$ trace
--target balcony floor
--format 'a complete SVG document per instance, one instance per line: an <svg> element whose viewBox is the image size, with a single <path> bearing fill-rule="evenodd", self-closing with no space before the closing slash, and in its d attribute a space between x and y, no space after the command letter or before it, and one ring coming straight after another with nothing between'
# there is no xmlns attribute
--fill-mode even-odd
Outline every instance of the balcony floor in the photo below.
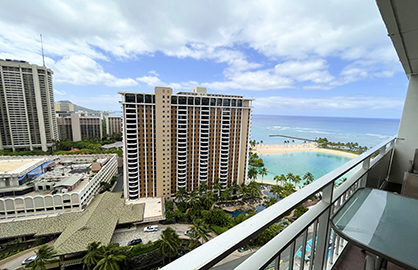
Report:
<svg viewBox="0 0 418 270"><path fill-rule="evenodd" d="M366 254L360 251L362 250L354 245L348 244L344 251L333 266L332 270L347 270L360 269L364 269L364 262ZM389 262L387 268L385 269L390 270L404 270L404 269Z"/></svg>

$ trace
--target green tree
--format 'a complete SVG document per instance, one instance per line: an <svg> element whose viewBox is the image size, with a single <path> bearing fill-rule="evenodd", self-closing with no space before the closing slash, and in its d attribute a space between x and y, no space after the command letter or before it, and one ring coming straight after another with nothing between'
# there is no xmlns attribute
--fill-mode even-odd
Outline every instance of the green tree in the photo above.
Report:
<svg viewBox="0 0 418 270"><path fill-rule="evenodd" d="M103 182L100 182L101 189L101 193L103 193L107 191L110 191L111 187L112 189L112 184L102 181Z"/></svg>
<svg viewBox="0 0 418 270"><path fill-rule="evenodd" d="M280 198L284 198L290 195L295 192L296 192L296 190L295 186L291 183L285 183L283 186L279 185L273 186L270 191L278 195Z"/></svg>
<svg viewBox="0 0 418 270"><path fill-rule="evenodd" d="M193 225L190 230L191 230L193 236L196 237L197 237L196 240L203 239L206 243L210 237L211 237L210 232L211 231L208 225L201 219L197 219L193 221Z"/></svg>
<svg viewBox="0 0 418 270"><path fill-rule="evenodd" d="M179 249L181 245L181 240L175 230L170 227L167 227L166 229L161 232L161 241L162 241L159 249L159 253L166 257L168 257L171 262L171 257L175 257L178 253ZM164 265L164 260L163 263Z"/></svg>
<svg viewBox="0 0 418 270"><path fill-rule="evenodd" d="M314 180L314 177L312 173L308 172L303 176L303 180L306 182L304 182L304 186L311 184Z"/></svg>
<svg viewBox="0 0 418 270"><path fill-rule="evenodd" d="M229 223L231 218L226 212L219 208L214 208L216 209L208 210L202 210L201 213L202 219L203 219L205 223L219 226L224 227L228 226Z"/></svg>
<svg viewBox="0 0 418 270"><path fill-rule="evenodd" d="M262 184L263 182L263 177L268 175L268 172L266 168L264 166L259 172L259 173L262 177Z"/></svg>
<svg viewBox="0 0 418 270"><path fill-rule="evenodd" d="M248 189L248 195L249 195L253 198L261 198L261 191L260 184L256 182L252 182L247 185Z"/></svg>
<svg viewBox="0 0 418 270"><path fill-rule="evenodd" d="M253 180L255 180L257 178L258 172L256 168L254 167L253 167L249 169L248 173L248 177Z"/></svg>
<svg viewBox="0 0 418 270"><path fill-rule="evenodd" d="M277 203L278 200L274 197L270 197L269 199L264 202L265 207L267 208L271 206L276 203Z"/></svg>
<svg viewBox="0 0 418 270"><path fill-rule="evenodd" d="M55 251L53 246L43 245L36 251L35 252L37 258L26 266L34 270L46 270L46 265L50 264L56 261L53 257L58 253Z"/></svg>
<svg viewBox="0 0 418 270"><path fill-rule="evenodd" d="M286 180L289 182L293 182L295 177L293 173L288 173L286 176Z"/></svg>
<svg viewBox="0 0 418 270"><path fill-rule="evenodd" d="M176 193L175 194L175 201L178 202L182 203L183 202L188 199L188 194L185 188L184 187L180 187Z"/></svg>
<svg viewBox="0 0 418 270"><path fill-rule="evenodd" d="M188 206L192 208L200 208L199 201L198 189L194 189L190 194L187 201Z"/></svg>
<svg viewBox="0 0 418 270"><path fill-rule="evenodd" d="M213 189L217 191L217 193L218 199L220 196L220 192L221 194L222 187L219 181L221 179L217 178L216 178L213 185Z"/></svg>
<svg viewBox="0 0 418 270"><path fill-rule="evenodd" d="M199 198L200 205L205 209L210 209L215 201L216 201L216 196L212 191L208 191L208 192L201 196Z"/></svg>
<svg viewBox="0 0 418 270"><path fill-rule="evenodd" d="M91 269L100 261L101 257L100 251L99 248L101 244L101 242L91 242L93 243L89 243L87 247L87 253L83 258L83 264L87 269Z"/></svg>
<svg viewBox="0 0 418 270"><path fill-rule="evenodd" d="M269 241L277 235L283 228L281 225L275 224L266 229L257 237L258 243L259 245L263 245Z"/></svg>
<svg viewBox="0 0 418 270"><path fill-rule="evenodd" d="M231 190L232 189L228 188L223 191L221 191L220 199L224 201L226 201L230 199L231 197Z"/></svg>
<svg viewBox="0 0 418 270"><path fill-rule="evenodd" d="M299 175L295 175L293 179L294 184L297 185L302 181L302 179Z"/></svg>
<svg viewBox="0 0 418 270"><path fill-rule="evenodd" d="M294 214L296 218L298 218L304 214L304 213L308 211L308 208L302 205L301 205L299 206L295 209L295 210Z"/></svg>
<svg viewBox="0 0 418 270"><path fill-rule="evenodd" d="M110 243L106 246L101 246L99 249L101 259L100 260L93 269L94 270L119 270L120 268L119 263L120 263L126 260L126 256L123 248L119 247L119 245L115 243Z"/></svg>
<svg viewBox="0 0 418 270"><path fill-rule="evenodd" d="M207 195L206 194L208 190L208 186L206 182L200 182L198 189L200 197L201 196Z"/></svg>

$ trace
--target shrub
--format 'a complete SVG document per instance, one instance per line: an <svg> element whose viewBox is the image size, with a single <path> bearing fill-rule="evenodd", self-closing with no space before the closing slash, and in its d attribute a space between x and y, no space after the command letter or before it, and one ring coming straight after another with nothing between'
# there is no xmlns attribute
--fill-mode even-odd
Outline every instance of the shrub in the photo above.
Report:
<svg viewBox="0 0 418 270"><path fill-rule="evenodd" d="M150 252L159 248L161 244L161 240L157 240L156 242L151 242L151 241L146 244L144 244L142 243L135 246L131 249L131 254L132 256L136 256L142 254Z"/></svg>
<svg viewBox="0 0 418 270"><path fill-rule="evenodd" d="M228 229L228 227L222 227L215 225L214 224L211 228L219 235L227 231Z"/></svg>

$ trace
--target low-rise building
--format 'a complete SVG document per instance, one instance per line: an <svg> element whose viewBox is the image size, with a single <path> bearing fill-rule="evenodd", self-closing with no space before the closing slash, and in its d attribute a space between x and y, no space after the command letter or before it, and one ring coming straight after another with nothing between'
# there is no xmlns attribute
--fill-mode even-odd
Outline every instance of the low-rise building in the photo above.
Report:
<svg viewBox="0 0 418 270"><path fill-rule="evenodd" d="M108 154L104 155L92 155L42 156L26 158L18 157L0 157L0 207L0 219L5 219L43 215L53 213L77 211L84 209L101 189L100 182L110 182L117 172L117 160L118 156L115 154ZM59 164L52 170L47 172L46 168L50 168L51 163ZM97 171L92 171L93 164L98 164Z"/></svg>

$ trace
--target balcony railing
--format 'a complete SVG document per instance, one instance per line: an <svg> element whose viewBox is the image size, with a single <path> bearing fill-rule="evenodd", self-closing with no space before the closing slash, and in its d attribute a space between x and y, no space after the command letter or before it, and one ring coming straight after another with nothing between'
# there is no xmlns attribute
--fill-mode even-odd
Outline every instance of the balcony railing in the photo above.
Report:
<svg viewBox="0 0 418 270"><path fill-rule="evenodd" d="M238 248L244 246L253 238L283 218L291 211L317 194L321 194L322 199L294 222L247 259L239 264L235 269L264 269L271 266L275 269L302 269L316 270L325 269L331 269L345 244L343 240L331 230L329 222L331 216L348 198L357 188L365 186L379 187L386 178L391 164L392 153L396 139L395 137L378 145L287 197L249 219L239 224L221 235L213 239L166 266L162 269L209 269L232 253ZM337 187L337 182L341 181L341 177L348 178Z"/></svg>

